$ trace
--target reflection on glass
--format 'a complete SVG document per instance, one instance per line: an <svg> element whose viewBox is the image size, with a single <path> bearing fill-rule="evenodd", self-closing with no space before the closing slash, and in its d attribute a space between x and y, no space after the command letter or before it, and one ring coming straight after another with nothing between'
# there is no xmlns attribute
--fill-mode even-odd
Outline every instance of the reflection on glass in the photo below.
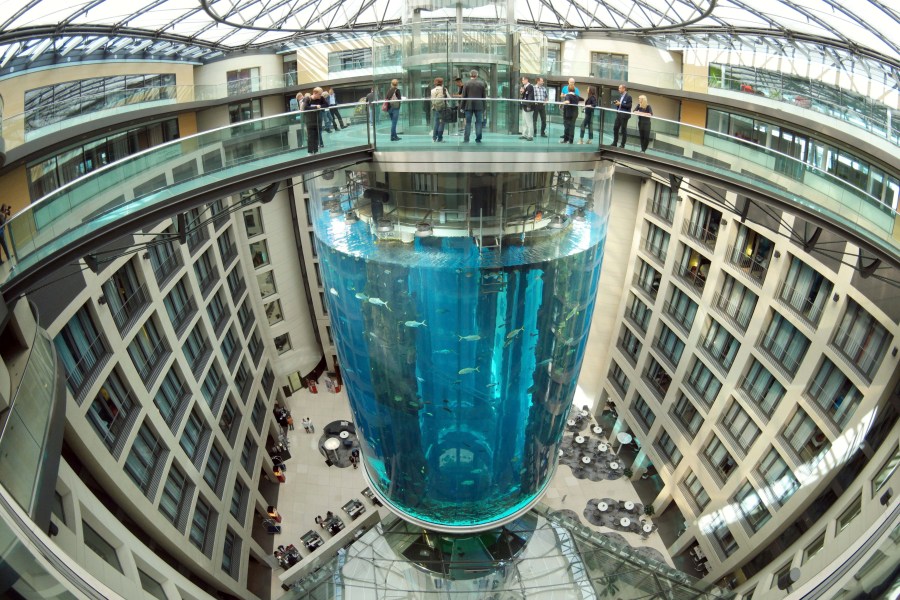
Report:
<svg viewBox="0 0 900 600"><path fill-rule="evenodd" d="M264 306L269 324L272 325L283 320L283 314L280 300L276 300Z"/></svg>
<svg viewBox="0 0 900 600"><path fill-rule="evenodd" d="M250 245L250 251L254 267L256 269L269 264L269 258L267 246L265 239L251 244Z"/></svg>

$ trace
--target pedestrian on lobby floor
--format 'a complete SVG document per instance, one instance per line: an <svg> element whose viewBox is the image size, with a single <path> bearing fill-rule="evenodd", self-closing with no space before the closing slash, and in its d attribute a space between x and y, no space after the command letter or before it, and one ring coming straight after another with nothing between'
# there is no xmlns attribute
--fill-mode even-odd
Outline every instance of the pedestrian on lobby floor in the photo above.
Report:
<svg viewBox="0 0 900 600"><path fill-rule="evenodd" d="M450 107L447 99L449 95L446 89L443 85L443 78L439 77L434 79L434 86L430 93L431 101L431 112L433 129L432 136L433 142L443 142L443 137L445 125L445 120L449 120L448 111L455 110Z"/></svg>
<svg viewBox="0 0 900 600"><path fill-rule="evenodd" d="M466 117L466 122L463 142L466 143L470 141L471 128L473 116L475 120L475 139L476 143L482 143L482 132L483 128L486 92L486 84L478 78L478 71L474 69L470 71L470 79L463 85L462 95Z"/></svg>
<svg viewBox="0 0 900 600"><path fill-rule="evenodd" d="M522 122L522 134L519 138L528 141L533 141L534 133L534 120L531 114L534 110L535 90L534 86L531 84L528 76L522 76L521 81L522 85L520 95L521 102L520 105L523 113Z"/></svg>
<svg viewBox="0 0 900 600"><path fill-rule="evenodd" d="M544 78L538 77L534 90L534 97L535 103L534 110L532 114L533 131L538 132L537 121L540 117L540 133L541 137L547 137L546 132L546 104L549 99L549 92L545 85Z"/></svg>
<svg viewBox="0 0 900 600"><path fill-rule="evenodd" d="M624 149L627 138L627 124L632 112L633 104L633 99L627 92L627 88L624 84L620 84L618 88L620 97L612 103L617 107L617 113L613 129L613 139L612 146L617 146L620 132L622 137L621 146Z"/></svg>
<svg viewBox="0 0 900 600"><path fill-rule="evenodd" d="M301 421L301 425L302 424L306 433L314 433L315 430L310 418L305 416Z"/></svg>
<svg viewBox="0 0 900 600"><path fill-rule="evenodd" d="M388 103L388 111L391 121L391 141L400 141L397 131L397 126L400 112L402 95L399 86L399 80L393 79L391 82L391 86L384 100Z"/></svg>
<svg viewBox="0 0 900 600"><path fill-rule="evenodd" d="M646 95L638 95L638 106L634 108L634 113L639 113L638 126L639 135L640 139L641 151L646 152L650 141L651 119L653 115L652 107L648 103Z"/></svg>
<svg viewBox="0 0 900 600"><path fill-rule="evenodd" d="M592 124L594 111L598 104L595 88L591 87L588 90L588 95L584 105L584 119L581 126L579 144L585 144L584 140L585 128L588 132L588 144L593 140L593 128Z"/></svg>

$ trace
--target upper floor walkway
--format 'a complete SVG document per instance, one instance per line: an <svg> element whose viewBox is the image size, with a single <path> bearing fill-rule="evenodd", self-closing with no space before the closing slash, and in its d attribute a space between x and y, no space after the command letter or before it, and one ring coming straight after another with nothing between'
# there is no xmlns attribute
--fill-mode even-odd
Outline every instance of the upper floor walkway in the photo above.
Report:
<svg viewBox="0 0 900 600"><path fill-rule="evenodd" d="M402 101L403 131L400 141L390 141L390 117L374 104L368 116L365 105L356 104L337 107L347 128L324 136L325 147L309 155L304 113L290 113L244 122L170 142L109 165L56 190L11 218L5 239L14 258L0 286L5 298L23 295L55 269L89 254L92 250L126 234L214 200L252 188L260 188L300 174L373 160L408 170L565 170L592 168L595 161L608 160L708 182L745 196L771 203L816 225L834 230L877 260L900 266L900 223L896 212L857 188L787 155L725 134L660 119L652 119L653 141L646 153L639 152L636 117L630 120L629 144L623 149L600 145L611 142L615 110L598 109L592 122L598 137L587 144L560 144L563 125L557 116L551 116L546 136L524 141L519 135L520 118L531 118L516 100L489 100L482 144L455 134L461 120L448 124L443 143L434 143L424 100Z"/></svg>

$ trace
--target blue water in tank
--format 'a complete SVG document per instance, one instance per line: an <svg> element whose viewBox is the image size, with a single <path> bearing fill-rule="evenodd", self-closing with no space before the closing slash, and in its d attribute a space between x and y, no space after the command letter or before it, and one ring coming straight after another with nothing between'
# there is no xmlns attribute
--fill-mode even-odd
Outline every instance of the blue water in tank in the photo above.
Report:
<svg viewBox="0 0 900 600"><path fill-rule="evenodd" d="M536 233L523 244L480 252L471 237L431 237L404 243L394 240L376 240L365 221L350 224L325 212L315 224L317 246L336 348L360 441L364 465L377 490L395 510L441 529L487 527L522 510L540 495L552 475L584 354L597 289L607 220L590 213L584 221L572 221L564 231Z"/></svg>

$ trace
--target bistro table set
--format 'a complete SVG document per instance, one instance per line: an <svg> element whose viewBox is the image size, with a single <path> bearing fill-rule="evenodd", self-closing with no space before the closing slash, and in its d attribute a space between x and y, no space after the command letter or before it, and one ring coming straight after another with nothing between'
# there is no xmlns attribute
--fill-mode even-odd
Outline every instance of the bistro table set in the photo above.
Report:
<svg viewBox="0 0 900 600"><path fill-rule="evenodd" d="M624 464L621 460L612 450L612 446L603 438L599 437L602 433L602 428L595 425L583 433L579 432L572 436L565 436L559 450L559 463L571 467L574 477L581 479L588 479L592 481L614 480L624 475Z"/></svg>
<svg viewBox="0 0 900 600"><path fill-rule="evenodd" d="M593 525L606 527L619 531L639 533L645 538L656 529L648 517L643 517L643 505L630 501L622 501L609 498L589 500L582 515Z"/></svg>

